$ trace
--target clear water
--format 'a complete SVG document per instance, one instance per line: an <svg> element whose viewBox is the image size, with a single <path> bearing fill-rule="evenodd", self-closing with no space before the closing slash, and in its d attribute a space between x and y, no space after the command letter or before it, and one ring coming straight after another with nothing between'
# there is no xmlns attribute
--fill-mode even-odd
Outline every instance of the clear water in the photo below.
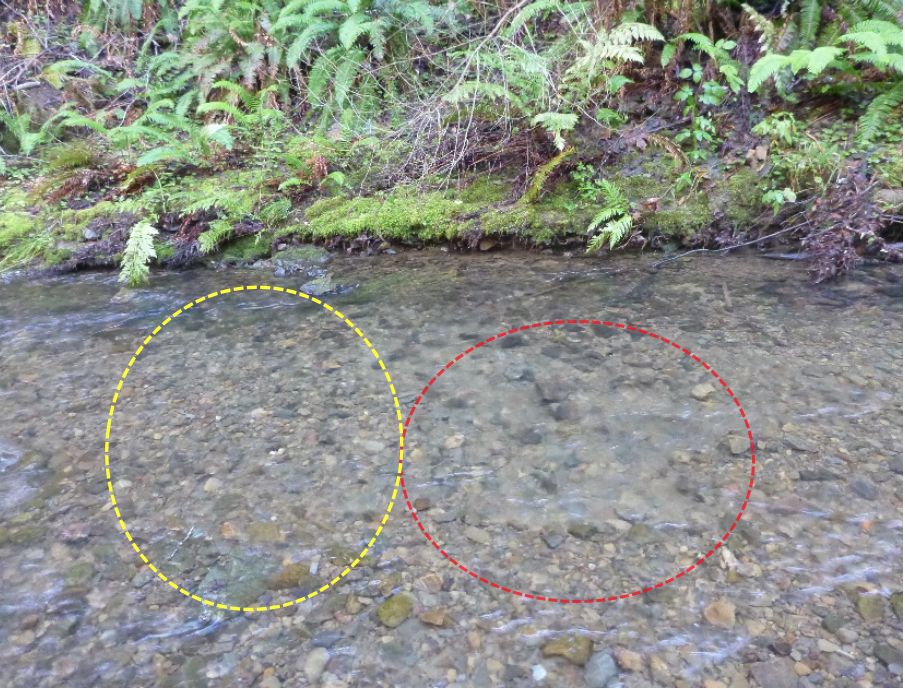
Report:
<svg viewBox="0 0 905 689"><path fill-rule="evenodd" d="M416 527L401 495L368 555L327 592L276 613L236 613L203 606L166 586L135 556L111 508L103 465L104 434L112 393L137 346L171 312L202 295L242 284L301 285L265 271L197 272L155 277L149 289L123 292L110 274L0 283L0 683L6 686L193 685L584 686L588 669L544 654L545 643L567 629L588 636L599 650L630 649L644 659L637 670L627 661L615 682L633 686L750 681L753 664L775 657L769 645L786 640L816 671L801 685L902 684L895 671L872 657L877 642L901 648L902 624L887 606L882 620L866 621L856 607L860 595L888 597L902 590L902 272L885 266L830 285L813 286L798 265L747 258L699 260L650 271L646 259L606 261L536 255L455 256L427 253L332 262L333 279L355 289L325 299L356 323L383 357L406 415L438 370L475 343L509 328L556 319L598 319L642 327L685 346L725 378L746 412L757 445L757 479L745 517L721 551L680 581L621 602L583 605L529 601L481 583L444 559ZM540 328L490 343L457 362L425 393L406 432L405 486L425 528L447 554L489 581L539 597L608 598L651 586L696 563L724 535L747 495L751 457L730 440L746 432L736 405L709 373L684 354L650 337L602 326L570 324ZM269 606L297 599L341 576L380 526L396 480L398 421L384 373L356 333L321 308L286 294L244 292L206 301L168 324L141 354L120 393L111 434L111 470L118 506L133 538L159 570L190 592L226 605ZM813 648L833 613L862 635L831 660ZM394 629L381 623L376 609L395 592L415 601L407 620ZM719 600L735 605L735 625L715 626L703 611ZM313 682L305 663L316 646L329 646L329 662ZM445 610L443 628L418 620L420 612ZM289 565L298 565L292 585L277 581Z"/></svg>

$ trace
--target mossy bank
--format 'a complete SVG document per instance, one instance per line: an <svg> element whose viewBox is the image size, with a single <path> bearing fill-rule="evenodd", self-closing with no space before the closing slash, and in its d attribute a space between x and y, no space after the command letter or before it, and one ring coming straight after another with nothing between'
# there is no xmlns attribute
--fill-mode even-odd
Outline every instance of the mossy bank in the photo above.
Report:
<svg viewBox="0 0 905 689"><path fill-rule="evenodd" d="M532 248L588 246L588 227L601 205L588 199L568 172L575 164L564 164L534 198L513 195L513 185L504 173L477 175L455 184L398 185L390 189L359 195L336 185L293 197L278 193L267 173L259 169L242 169L204 174L192 171L169 175L138 187L130 177L104 183L66 202L50 202L40 195L53 169L30 184L7 182L0 189L0 267L67 270L118 266L131 228L141 216L159 218L152 262L159 267L182 268L192 264L246 264L280 254L288 261L316 256L294 255L306 245L378 252L442 244L464 250L484 250L515 245ZM698 243L707 232L742 231L771 214L761 199L768 186L764 178L747 165L697 179L690 189L677 187L668 159L657 153L632 155L616 166L599 168L600 174L621 188L631 207L635 243L674 248Z"/></svg>

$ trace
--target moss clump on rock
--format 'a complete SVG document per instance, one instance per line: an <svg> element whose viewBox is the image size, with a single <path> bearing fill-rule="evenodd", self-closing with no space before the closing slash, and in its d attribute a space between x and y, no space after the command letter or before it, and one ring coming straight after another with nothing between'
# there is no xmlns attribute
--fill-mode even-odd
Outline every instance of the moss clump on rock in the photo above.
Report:
<svg viewBox="0 0 905 689"><path fill-rule="evenodd" d="M242 237L227 244L213 256L217 259L231 264L241 264L253 262L259 259L269 257L271 253L269 237L263 234Z"/></svg>
<svg viewBox="0 0 905 689"><path fill-rule="evenodd" d="M36 230L37 225L34 217L27 213L21 212L11 211L0 213L0 256L17 244L28 235Z"/></svg>
<svg viewBox="0 0 905 689"><path fill-rule="evenodd" d="M762 198L768 187L764 180L753 170L749 167L742 167L727 179L722 185L718 185L714 199L725 198L725 216L734 229L744 229L752 223L755 219L765 208ZM724 189L719 188L724 185Z"/></svg>
<svg viewBox="0 0 905 689"><path fill-rule="evenodd" d="M585 665L589 660L593 650L593 643L590 637L583 634L569 633L546 643L541 651L545 657L553 657L557 656L562 657L576 665Z"/></svg>
<svg viewBox="0 0 905 689"><path fill-rule="evenodd" d="M306 210L307 226L296 226L302 235L317 238L356 237L364 234L407 242L427 242L454 238L469 228L468 224L460 222L463 216L475 215L481 208L480 204L466 203L460 199L451 199L441 192L418 194L411 190L401 189L384 198L370 197L358 197L350 199L324 199L314 203Z"/></svg>
<svg viewBox="0 0 905 689"><path fill-rule="evenodd" d="M392 628L398 627L410 614L414 606L414 602L412 598L406 594L402 593L393 596L385 601L378 609L378 616L381 622L386 626Z"/></svg>
<svg viewBox="0 0 905 689"><path fill-rule="evenodd" d="M681 205L675 202L665 204L644 219L644 229L668 236L687 237L705 229L713 223L714 217L709 205L707 195L703 192L696 192L689 195Z"/></svg>
<svg viewBox="0 0 905 689"><path fill-rule="evenodd" d="M319 587L319 583L318 579L310 574L310 566L300 563L295 563L285 567L279 572L270 577L267 581L267 589L279 591L294 589L303 589L307 591L314 591Z"/></svg>

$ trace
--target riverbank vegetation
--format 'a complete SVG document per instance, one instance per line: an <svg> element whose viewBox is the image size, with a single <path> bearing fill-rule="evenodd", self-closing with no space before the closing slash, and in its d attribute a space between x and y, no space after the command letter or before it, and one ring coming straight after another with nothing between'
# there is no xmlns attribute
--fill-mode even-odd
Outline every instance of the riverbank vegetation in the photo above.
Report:
<svg viewBox="0 0 905 689"><path fill-rule="evenodd" d="M633 247L675 252L689 247L724 248L763 238L802 249L818 281L841 273L864 259L901 261L902 183L902 9L900 0L805 0L741 3L730 0L493 0L22 0L0 6L3 25L0 79L0 267L118 267L123 280L135 285L147 278L149 265L179 268L241 252L250 262L311 241L348 252L375 252L434 243L481 251L511 244L578 248L597 253Z"/></svg>

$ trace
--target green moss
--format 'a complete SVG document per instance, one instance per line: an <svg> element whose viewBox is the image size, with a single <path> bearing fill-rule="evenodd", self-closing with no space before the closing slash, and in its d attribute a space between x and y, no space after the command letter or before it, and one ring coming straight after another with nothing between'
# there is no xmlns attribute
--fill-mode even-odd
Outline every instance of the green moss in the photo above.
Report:
<svg viewBox="0 0 905 689"><path fill-rule="evenodd" d="M0 212L0 257L13 246L21 241L32 232L37 229L35 218L27 213L13 211L11 212Z"/></svg>
<svg viewBox="0 0 905 689"><path fill-rule="evenodd" d="M688 196L683 204L679 205L675 203L660 207L660 209L646 217L644 221L644 230L670 236L689 236L711 225L714 219L706 194L702 192L696 192Z"/></svg>
<svg viewBox="0 0 905 689"><path fill-rule="evenodd" d="M441 191L418 195L412 189L397 189L386 200L370 197L358 197L340 202L333 199L322 200L312 205L306 213L310 223L305 229L305 235L313 237L355 237L363 234L378 235L387 239L433 241L453 238L461 233L463 226L457 221L463 216L474 214L480 210L479 204L468 204L459 199L448 199Z"/></svg>
<svg viewBox="0 0 905 689"><path fill-rule="evenodd" d="M175 255L176 251L175 247L171 244L166 242L155 242L154 245L156 256L156 260L159 265L170 259Z"/></svg>
<svg viewBox="0 0 905 689"><path fill-rule="evenodd" d="M632 175L608 174L605 170L603 176L609 181L616 184L623 192L628 200L633 203L639 203L651 198L661 198L669 192L670 182L658 179L654 174L648 173Z"/></svg>
<svg viewBox="0 0 905 689"><path fill-rule="evenodd" d="M536 215L534 207L524 204L516 204L508 208L492 210L480 215L480 225L482 233L486 235L514 235L520 233L526 228L534 225Z"/></svg>
<svg viewBox="0 0 905 689"><path fill-rule="evenodd" d="M468 204L474 204L491 205L502 201L508 192L507 182L503 179L498 177L482 177L472 181L467 187L456 193L459 199Z"/></svg>
<svg viewBox="0 0 905 689"><path fill-rule="evenodd" d="M83 233L90 223L96 220L106 220L111 222L117 219L124 209L117 202L102 201L88 208L77 210L64 210L60 212L58 217L60 224L57 234L61 239L69 241L78 241L83 239Z"/></svg>
<svg viewBox="0 0 905 689"><path fill-rule="evenodd" d="M319 247L312 245L304 245L300 246L291 246L276 254L274 257L286 261L298 261L321 262L326 259L329 255L327 251Z"/></svg>
<svg viewBox="0 0 905 689"><path fill-rule="evenodd" d="M43 258L44 264L49 267L62 264L69 260L73 254L73 250L65 247L59 247L50 249L44 253Z"/></svg>
<svg viewBox="0 0 905 689"><path fill-rule="evenodd" d="M225 245L223 249L219 251L214 255L217 259L231 263L245 263L254 261L258 259L270 256L270 238L266 235L260 234L240 238Z"/></svg>
<svg viewBox="0 0 905 689"><path fill-rule="evenodd" d="M305 214L307 219L312 220L341 207L348 203L348 199L340 195L335 197L331 197L319 199L306 209Z"/></svg>
<svg viewBox="0 0 905 689"><path fill-rule="evenodd" d="M754 220L765 208L762 199L767 187L764 181L755 171L748 167L742 167L725 181L725 195L726 199L725 212L726 217L734 228L744 228L751 224Z"/></svg>

